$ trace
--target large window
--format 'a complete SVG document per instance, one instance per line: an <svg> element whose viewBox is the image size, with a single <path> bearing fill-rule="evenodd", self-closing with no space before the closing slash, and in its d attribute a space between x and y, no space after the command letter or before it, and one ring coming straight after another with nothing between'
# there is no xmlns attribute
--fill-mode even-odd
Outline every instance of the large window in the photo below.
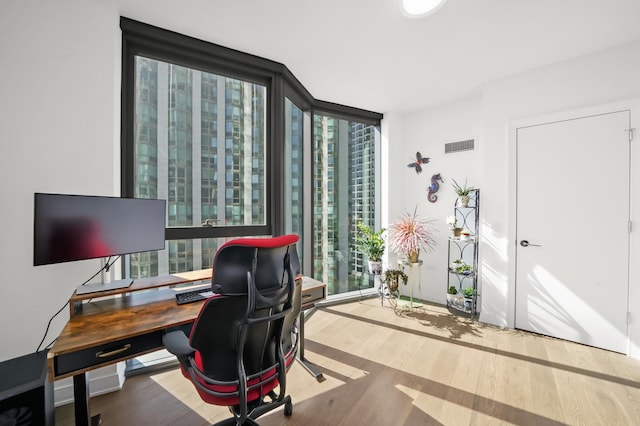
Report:
<svg viewBox="0 0 640 426"><path fill-rule="evenodd" d="M284 156L285 164L284 168L285 192L285 204L287 208L284 215L285 223L284 225L286 233L294 233L301 237L300 247L304 246L304 172L303 144L304 142L304 111L288 98L285 98L285 139ZM301 264L304 264L304 257L302 251L299 256Z"/></svg>
<svg viewBox="0 0 640 426"><path fill-rule="evenodd" d="M377 183L378 162L376 156L379 137L379 130L377 126L333 117L321 114L315 114L313 123L314 127L313 148L313 191L314 209L313 213L314 259L313 271L314 277L326 283L330 294L344 293L373 286L373 277L369 276L366 261L360 253L353 249L356 226L360 222L375 229L379 228L379 211L376 207L376 195L379 191Z"/></svg>
<svg viewBox="0 0 640 426"><path fill-rule="evenodd" d="M168 227L198 227L260 225L266 225L266 86L136 55L135 64L134 133L134 156L133 195L139 198L159 198L167 200ZM148 271L163 274L209 267L218 245L216 240L203 240L201 244L190 240L172 240L168 242L166 256L142 254L133 256L131 273L139 271L141 277Z"/></svg>
<svg viewBox="0 0 640 426"><path fill-rule="evenodd" d="M284 65L127 19L122 17L123 46L122 111L122 196L167 199L166 250L131 256L126 266L131 277L142 277L210 267L217 248L227 239L245 236L265 236L296 232L301 238L298 248L304 273L325 280L333 294L371 285L368 276L362 276L362 259L351 248L354 227L358 220L374 226L379 222L374 204L379 186L375 184L377 167L376 144L381 114L315 100ZM318 106L323 113L313 115Z"/></svg>

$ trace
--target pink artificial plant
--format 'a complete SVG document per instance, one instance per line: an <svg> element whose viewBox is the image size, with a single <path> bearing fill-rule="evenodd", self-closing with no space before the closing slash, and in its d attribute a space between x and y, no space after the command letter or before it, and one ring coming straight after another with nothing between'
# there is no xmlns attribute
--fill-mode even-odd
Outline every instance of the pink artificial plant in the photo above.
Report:
<svg viewBox="0 0 640 426"><path fill-rule="evenodd" d="M433 236L433 231L432 224L433 220L417 216L416 212L417 208L412 214L405 212L398 222L391 224L388 229L387 241L389 245L389 249L398 254L411 256L412 254L416 256L420 249L432 249L436 246L436 241Z"/></svg>

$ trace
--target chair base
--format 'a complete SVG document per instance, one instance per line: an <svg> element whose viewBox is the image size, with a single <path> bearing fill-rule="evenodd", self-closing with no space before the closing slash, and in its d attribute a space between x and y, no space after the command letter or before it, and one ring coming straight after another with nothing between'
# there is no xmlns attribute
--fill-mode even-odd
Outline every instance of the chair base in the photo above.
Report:
<svg viewBox="0 0 640 426"><path fill-rule="evenodd" d="M259 425L256 419L267 412L271 411L281 406L284 406L284 415L287 417L291 417L293 410L293 406L291 396L287 395L281 401L274 401L257 407L251 412L249 417L241 425ZM234 412L234 417L222 420L213 424L212 426L236 426L240 425Z"/></svg>
<svg viewBox="0 0 640 426"><path fill-rule="evenodd" d="M229 418L213 424L212 426L236 426L238 425L237 420L236 418ZM259 426L259 425L256 420L249 418L242 424L245 425L255 425Z"/></svg>

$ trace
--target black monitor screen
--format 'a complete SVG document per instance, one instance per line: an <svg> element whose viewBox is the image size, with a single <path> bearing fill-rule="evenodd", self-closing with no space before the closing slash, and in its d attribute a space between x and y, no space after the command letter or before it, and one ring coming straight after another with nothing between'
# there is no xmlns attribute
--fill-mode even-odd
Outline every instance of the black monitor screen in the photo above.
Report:
<svg viewBox="0 0 640 426"><path fill-rule="evenodd" d="M48 264L165 249L165 218L166 204L165 200L53 194L35 193L34 202L34 266Z"/></svg>

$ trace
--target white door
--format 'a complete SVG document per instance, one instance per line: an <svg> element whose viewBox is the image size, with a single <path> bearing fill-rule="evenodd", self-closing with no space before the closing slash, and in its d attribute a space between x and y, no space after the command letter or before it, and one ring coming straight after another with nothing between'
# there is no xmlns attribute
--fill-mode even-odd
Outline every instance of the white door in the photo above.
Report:
<svg viewBox="0 0 640 426"><path fill-rule="evenodd" d="M516 313L515 324L518 328L627 354L628 271L629 267L629 201L630 145L627 131L630 126L630 111L622 111L526 127L517 129L517 230Z"/></svg>

